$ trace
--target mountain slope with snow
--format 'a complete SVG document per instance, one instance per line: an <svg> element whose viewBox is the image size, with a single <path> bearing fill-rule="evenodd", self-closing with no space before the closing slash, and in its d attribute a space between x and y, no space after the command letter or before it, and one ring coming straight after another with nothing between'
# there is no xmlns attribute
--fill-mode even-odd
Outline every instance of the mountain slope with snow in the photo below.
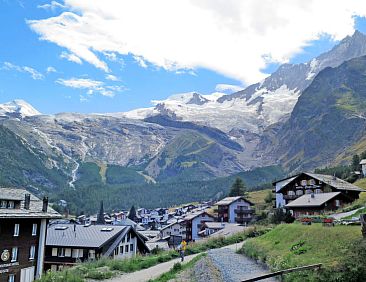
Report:
<svg viewBox="0 0 366 282"><path fill-rule="evenodd" d="M31 116L41 115L41 113L39 112L32 106L28 103L23 100L18 99L13 101L1 104L0 105L0 117L13 117L22 118L26 117Z"/></svg>

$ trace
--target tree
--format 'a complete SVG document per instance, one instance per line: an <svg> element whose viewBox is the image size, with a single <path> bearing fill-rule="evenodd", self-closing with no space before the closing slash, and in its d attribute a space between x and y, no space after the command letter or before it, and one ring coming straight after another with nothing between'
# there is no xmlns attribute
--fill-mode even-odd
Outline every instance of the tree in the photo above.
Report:
<svg viewBox="0 0 366 282"><path fill-rule="evenodd" d="M268 193L264 200L265 200L265 203L272 203L273 197L273 193L270 191L268 191Z"/></svg>
<svg viewBox="0 0 366 282"><path fill-rule="evenodd" d="M352 158L352 162L351 166L353 171L359 171L360 169L360 158L356 153L355 156L354 154Z"/></svg>
<svg viewBox="0 0 366 282"><path fill-rule="evenodd" d="M100 210L97 217L97 224L105 224L104 214L104 210L103 201L101 201L100 204Z"/></svg>
<svg viewBox="0 0 366 282"><path fill-rule="evenodd" d="M128 217L130 220L135 221L136 221L136 210L133 204L129 212Z"/></svg>
<svg viewBox="0 0 366 282"><path fill-rule="evenodd" d="M230 198L231 197L240 196L245 196L247 195L247 191L244 183L242 179L238 177L233 184L229 193Z"/></svg>

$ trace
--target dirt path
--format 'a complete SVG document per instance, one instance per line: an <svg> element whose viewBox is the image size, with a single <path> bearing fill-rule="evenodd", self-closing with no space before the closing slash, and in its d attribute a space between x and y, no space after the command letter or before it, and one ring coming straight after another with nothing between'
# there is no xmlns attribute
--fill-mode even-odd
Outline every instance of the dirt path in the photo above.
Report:
<svg viewBox="0 0 366 282"><path fill-rule="evenodd" d="M153 279L158 277L164 273L169 271L175 263L180 262L180 258L156 265L147 269L142 270L131 273L124 274L120 276L110 279L104 281L108 282L145 282L149 280L149 279ZM223 247L229 249L234 252L242 246L243 242ZM199 254L194 255L186 256L184 262L187 263Z"/></svg>
<svg viewBox="0 0 366 282"><path fill-rule="evenodd" d="M332 217L337 220L338 220L344 217L347 217L354 214L359 210L364 208L365 207L360 207L360 208L347 212L342 213L338 213L330 215L330 217Z"/></svg>

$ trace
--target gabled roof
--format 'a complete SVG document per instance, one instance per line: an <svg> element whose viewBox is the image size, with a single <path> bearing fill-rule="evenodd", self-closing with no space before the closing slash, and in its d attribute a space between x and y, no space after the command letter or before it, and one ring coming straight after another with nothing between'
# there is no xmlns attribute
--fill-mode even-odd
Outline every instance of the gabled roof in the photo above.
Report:
<svg viewBox="0 0 366 282"><path fill-rule="evenodd" d="M206 214L204 215L212 218L213 218L213 216L204 211L199 211L201 212L195 212L191 213L184 217L184 220L191 220L195 218L204 214Z"/></svg>
<svg viewBox="0 0 366 282"><path fill-rule="evenodd" d="M291 182L295 180L300 176L304 174L312 178L316 179L325 183L338 190L351 191L364 192L366 191L348 182L330 175L326 175L320 174L311 173L303 172L291 178L288 178L274 182L274 184L275 184L284 180L286 180L283 185L276 193L280 192L281 190Z"/></svg>
<svg viewBox="0 0 366 282"><path fill-rule="evenodd" d="M241 199L247 202L251 205L255 205L253 203L246 199L242 196L237 196L235 197L227 197L223 199L216 203L216 205L229 205L235 202L240 199Z"/></svg>
<svg viewBox="0 0 366 282"><path fill-rule="evenodd" d="M185 221L181 219L180 220L173 222L165 226L164 226L160 229L161 231L173 226L177 224L179 225Z"/></svg>
<svg viewBox="0 0 366 282"><path fill-rule="evenodd" d="M311 194L306 194L298 198L286 205L285 206L286 208L301 207L318 207L322 205L332 199L341 194L341 192L329 192L331 193L327 193L313 194L313 198Z"/></svg>
<svg viewBox="0 0 366 282"><path fill-rule="evenodd" d="M61 218L61 215L49 206L48 205L47 212L42 212L43 201L38 198L26 190L18 188L0 188L0 200L6 200L21 201L20 208L16 209L0 209L0 218L43 218L54 219ZM30 204L29 209L25 209L24 206L25 194L30 194Z"/></svg>
<svg viewBox="0 0 366 282"><path fill-rule="evenodd" d="M130 226L100 225L91 225L87 226L83 225L63 224L55 224L48 227L47 233L46 244L48 246L82 247L99 248L108 242L112 239L117 237L122 232L131 228Z"/></svg>
<svg viewBox="0 0 366 282"><path fill-rule="evenodd" d="M362 159L360 162L360 165L365 165L366 163L366 159Z"/></svg>

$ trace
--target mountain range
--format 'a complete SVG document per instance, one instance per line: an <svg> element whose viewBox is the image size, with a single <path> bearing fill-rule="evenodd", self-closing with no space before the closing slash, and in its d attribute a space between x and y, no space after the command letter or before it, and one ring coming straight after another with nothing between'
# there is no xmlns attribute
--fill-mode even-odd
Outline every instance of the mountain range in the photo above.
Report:
<svg viewBox="0 0 366 282"><path fill-rule="evenodd" d="M53 187L73 187L85 173L86 163L97 166L103 182L112 170L131 180L128 184L203 181L208 181L217 177L226 177L253 168L275 165L283 167L286 173L323 166L346 159L353 152L357 152L366 148L365 127L365 74L366 36L357 31L353 35L345 38L332 49L306 63L281 65L275 72L264 80L233 94L214 93L206 96L195 92L174 95L165 100L154 102L154 107L118 113L94 114L63 113L51 115L43 115L26 102L18 100L0 105L0 132L5 138L0 144L0 151L8 153L0 162L0 183L8 185L21 185L34 189L49 190ZM13 148L22 154L9 154L9 144L17 145ZM9 166L18 172L9 178ZM29 162L22 163L22 155L26 155ZM123 179L119 178L116 184L126 184ZM266 183L272 179L262 179Z"/></svg>

